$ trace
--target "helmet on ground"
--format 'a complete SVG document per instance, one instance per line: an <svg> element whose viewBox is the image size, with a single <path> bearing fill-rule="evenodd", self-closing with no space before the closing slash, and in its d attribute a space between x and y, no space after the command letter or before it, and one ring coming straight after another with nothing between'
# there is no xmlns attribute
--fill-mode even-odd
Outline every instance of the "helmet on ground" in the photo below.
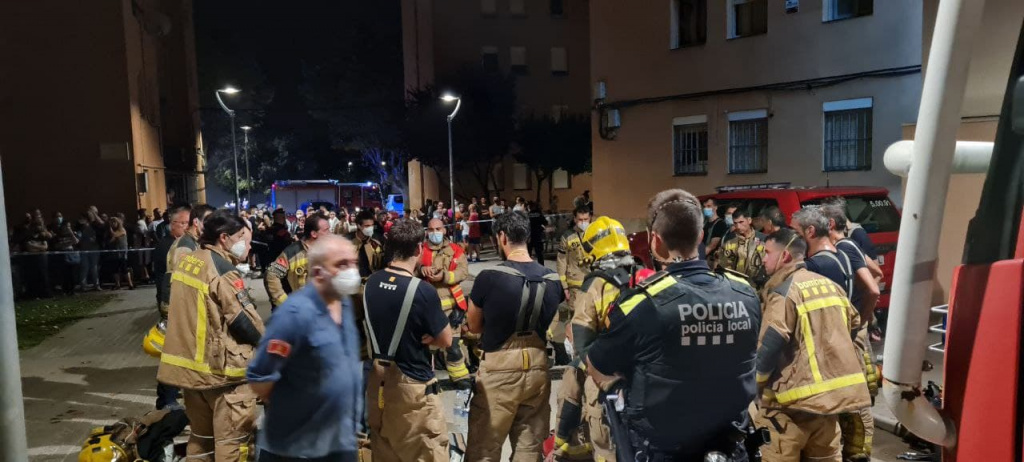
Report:
<svg viewBox="0 0 1024 462"><path fill-rule="evenodd" d="M142 345L143 350L149 355L156 358L160 358L165 340L166 322L162 320L155 325L148 331L143 340Z"/></svg>
<svg viewBox="0 0 1024 462"><path fill-rule="evenodd" d="M624 254L628 255L630 250L629 243L624 227L617 221L606 216L602 216L593 221L587 228L582 237L582 246L587 255L587 263L592 264L600 261L610 255L620 256Z"/></svg>
<svg viewBox="0 0 1024 462"><path fill-rule="evenodd" d="M90 436L83 445L78 457L78 462L129 462L129 457L123 448L112 441L110 433L96 436Z"/></svg>

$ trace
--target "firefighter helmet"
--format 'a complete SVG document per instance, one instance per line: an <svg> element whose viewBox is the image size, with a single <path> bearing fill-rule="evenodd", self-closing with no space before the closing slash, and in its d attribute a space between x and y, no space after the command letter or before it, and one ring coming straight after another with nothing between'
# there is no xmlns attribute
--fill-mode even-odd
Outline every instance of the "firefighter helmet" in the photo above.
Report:
<svg viewBox="0 0 1024 462"><path fill-rule="evenodd" d="M100 435L91 435L83 445L78 457L78 462L129 462L129 456L123 448L111 440L111 434L104 434Z"/></svg>
<svg viewBox="0 0 1024 462"><path fill-rule="evenodd" d="M583 235L582 246L587 255L587 263L592 264L600 261L610 255L620 256L624 254L628 254L630 250L629 243L624 227L617 221L606 216L602 216L593 221L587 228Z"/></svg>
<svg viewBox="0 0 1024 462"><path fill-rule="evenodd" d="M143 340L142 345L143 350L148 354L156 358L160 358L161 356L165 339L166 327L166 320L161 320L148 331Z"/></svg>

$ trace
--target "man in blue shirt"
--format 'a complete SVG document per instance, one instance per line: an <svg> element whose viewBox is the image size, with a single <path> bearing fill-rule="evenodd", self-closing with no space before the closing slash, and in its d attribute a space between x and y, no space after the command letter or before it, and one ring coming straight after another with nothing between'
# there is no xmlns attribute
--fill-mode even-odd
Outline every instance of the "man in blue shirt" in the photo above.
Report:
<svg viewBox="0 0 1024 462"><path fill-rule="evenodd" d="M361 282L355 250L350 242L340 237L329 235L318 239L308 252L310 280L306 286L292 294L274 313L247 371L247 376L252 388L265 403L265 415L259 438L260 462L296 461L347 462L357 460L357 427L361 419L363 382L357 329L349 296L357 291Z"/></svg>

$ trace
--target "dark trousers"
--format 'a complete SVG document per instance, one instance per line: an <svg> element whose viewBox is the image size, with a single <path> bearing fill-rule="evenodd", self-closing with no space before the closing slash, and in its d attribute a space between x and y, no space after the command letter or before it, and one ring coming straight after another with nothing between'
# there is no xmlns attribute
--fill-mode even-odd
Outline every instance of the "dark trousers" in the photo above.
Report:
<svg viewBox="0 0 1024 462"><path fill-rule="evenodd" d="M155 407L158 411L169 406L178 404L179 389L175 387L158 383L157 386L157 398Z"/></svg>
<svg viewBox="0 0 1024 462"><path fill-rule="evenodd" d="M79 263L62 262L62 270L61 287L65 295L73 295L76 284L79 271Z"/></svg>
<svg viewBox="0 0 1024 462"><path fill-rule="evenodd" d="M334 453L318 458L296 458L281 456L261 450L259 454L259 462L357 462L358 458L356 451Z"/></svg>
<svg viewBox="0 0 1024 462"><path fill-rule="evenodd" d="M25 257L27 261L25 266L26 270L26 280L28 285L30 297L41 298L48 298L52 296L51 292L49 268L49 256L45 254L36 254Z"/></svg>
<svg viewBox="0 0 1024 462"><path fill-rule="evenodd" d="M545 243L543 239L535 239L530 242L530 249L535 259L540 265L544 265L545 262L544 257L544 253Z"/></svg>

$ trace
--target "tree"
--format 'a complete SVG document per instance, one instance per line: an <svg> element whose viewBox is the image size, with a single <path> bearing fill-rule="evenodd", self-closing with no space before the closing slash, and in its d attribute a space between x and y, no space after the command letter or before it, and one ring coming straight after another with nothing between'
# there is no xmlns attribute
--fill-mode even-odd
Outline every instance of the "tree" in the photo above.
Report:
<svg viewBox="0 0 1024 462"><path fill-rule="evenodd" d="M468 172L486 196L490 194L490 186L495 183L494 168L509 151L515 131L516 92L513 78L506 74L485 71L478 66L464 66L453 75L439 78L436 85L414 90L408 94L403 134L404 143L410 157L416 159L438 171L447 171L449 162L446 117L455 107L441 103L438 96L446 90L461 97L461 108L453 124L453 160L457 171Z"/></svg>
<svg viewBox="0 0 1024 462"><path fill-rule="evenodd" d="M591 170L591 122L587 115L564 115L557 119L549 116L539 117L531 115L520 120L516 132L516 147L515 158L529 168L536 180L537 186L536 202L540 202L542 182L548 181L549 198L552 194L553 186L552 176L556 170L564 170L570 175L577 175Z"/></svg>

